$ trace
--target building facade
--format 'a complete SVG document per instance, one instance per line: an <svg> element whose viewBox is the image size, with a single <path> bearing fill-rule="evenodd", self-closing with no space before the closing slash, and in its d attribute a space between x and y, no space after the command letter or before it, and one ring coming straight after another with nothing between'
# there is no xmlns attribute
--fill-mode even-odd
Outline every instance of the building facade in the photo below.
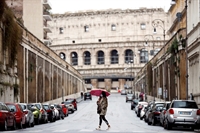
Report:
<svg viewBox="0 0 200 133"><path fill-rule="evenodd" d="M7 5L12 9L16 16L30 32L47 45L48 45L51 43L51 39L47 36L47 33L51 33L51 31L49 25L48 26L47 22L52 20L51 13L50 14L51 6L48 0L6 0Z"/></svg>
<svg viewBox="0 0 200 133"><path fill-rule="evenodd" d="M57 53L63 59L75 67L81 74L85 80L88 89L94 88L115 89L133 88L133 80L139 71L160 49L169 37L167 34L163 34L163 28L168 29L171 24L167 13L161 8L150 9L144 8L132 10L131 9L123 10L118 9L114 10L90 11L84 11L75 13L55 14L53 16L53 21L47 23L51 26L52 33L48 34L52 41L52 43L49 47ZM163 27L158 26L159 21L156 20L162 20Z"/></svg>
<svg viewBox="0 0 200 133"><path fill-rule="evenodd" d="M199 33L200 27L200 19L199 15L200 15L199 11L200 5L200 1L198 0L186 0L187 8L187 38L188 36L187 45L188 46L187 50L188 56L187 54L188 62L188 92L189 96L191 93L194 97L195 101L197 101L198 105L200 105L200 67L199 62L200 58L199 54L200 50L200 44L199 39L200 31Z"/></svg>

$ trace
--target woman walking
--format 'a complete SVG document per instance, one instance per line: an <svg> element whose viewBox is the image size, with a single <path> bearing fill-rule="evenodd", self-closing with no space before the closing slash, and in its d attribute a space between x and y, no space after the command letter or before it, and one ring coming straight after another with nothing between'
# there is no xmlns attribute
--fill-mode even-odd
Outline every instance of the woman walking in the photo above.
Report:
<svg viewBox="0 0 200 133"><path fill-rule="evenodd" d="M108 127L107 130L110 128L109 122L106 120L105 116L107 111L108 103L107 99L106 94L103 90L102 93L98 101L97 100L97 104L99 109L98 108L97 113L99 113L99 124L98 128L95 129L100 130L101 128L102 120L106 123Z"/></svg>

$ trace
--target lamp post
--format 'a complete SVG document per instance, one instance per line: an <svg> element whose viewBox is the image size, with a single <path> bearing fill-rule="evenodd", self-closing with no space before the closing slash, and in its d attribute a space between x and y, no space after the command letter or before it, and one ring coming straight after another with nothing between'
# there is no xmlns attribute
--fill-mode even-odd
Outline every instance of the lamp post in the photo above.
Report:
<svg viewBox="0 0 200 133"><path fill-rule="evenodd" d="M186 81L186 99L188 99L188 76L189 78L188 71L188 51L187 47L188 43L187 45L187 38L188 40L187 35L187 6L188 8L187 0L185 0L185 5L186 17L186 21L185 19L186 23L186 31L185 44L186 44L185 47L185 53L186 67L186 77L185 75ZM172 0L171 3L172 5L176 4L176 0Z"/></svg>
<svg viewBox="0 0 200 133"><path fill-rule="evenodd" d="M152 25L154 29L154 33L156 33L156 29L157 27L161 27L163 31L163 44L164 42L163 47L165 46L165 22L163 20L159 19L156 19L152 21ZM164 87L163 85L163 91L166 92L166 85L165 72L166 74L165 69L166 68L165 65L166 65L165 61L165 57L162 59L164 60L163 63L163 83ZM166 94L164 94L165 97L164 98L166 102ZM165 53L165 47L164 49L164 55Z"/></svg>
<svg viewBox="0 0 200 133"><path fill-rule="evenodd" d="M148 34L144 36L145 44L143 45L148 46L148 42L150 39L151 37L153 41L155 40L154 39L153 35ZM153 56L155 54L154 51L154 43L153 44Z"/></svg>

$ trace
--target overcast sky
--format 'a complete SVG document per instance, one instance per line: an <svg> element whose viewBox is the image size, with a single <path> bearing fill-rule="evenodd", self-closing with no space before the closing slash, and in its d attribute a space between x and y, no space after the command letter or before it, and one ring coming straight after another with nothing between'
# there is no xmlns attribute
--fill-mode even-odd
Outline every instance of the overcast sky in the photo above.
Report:
<svg viewBox="0 0 200 133"><path fill-rule="evenodd" d="M67 12L74 12L86 10L97 10L114 9L137 9L141 7L156 8L162 8L167 12L170 7L170 4L171 0L49 0L49 2L52 8L51 12L54 13L62 13L60 14Z"/></svg>

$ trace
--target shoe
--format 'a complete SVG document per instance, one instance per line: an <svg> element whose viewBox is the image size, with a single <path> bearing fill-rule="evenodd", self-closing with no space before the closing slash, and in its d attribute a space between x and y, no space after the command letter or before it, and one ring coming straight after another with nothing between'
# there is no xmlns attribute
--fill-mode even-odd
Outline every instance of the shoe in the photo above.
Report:
<svg viewBox="0 0 200 133"><path fill-rule="evenodd" d="M101 130L101 129L100 125L97 129L96 127L96 130Z"/></svg>
<svg viewBox="0 0 200 133"><path fill-rule="evenodd" d="M107 129L108 131L111 127L109 124Z"/></svg>

